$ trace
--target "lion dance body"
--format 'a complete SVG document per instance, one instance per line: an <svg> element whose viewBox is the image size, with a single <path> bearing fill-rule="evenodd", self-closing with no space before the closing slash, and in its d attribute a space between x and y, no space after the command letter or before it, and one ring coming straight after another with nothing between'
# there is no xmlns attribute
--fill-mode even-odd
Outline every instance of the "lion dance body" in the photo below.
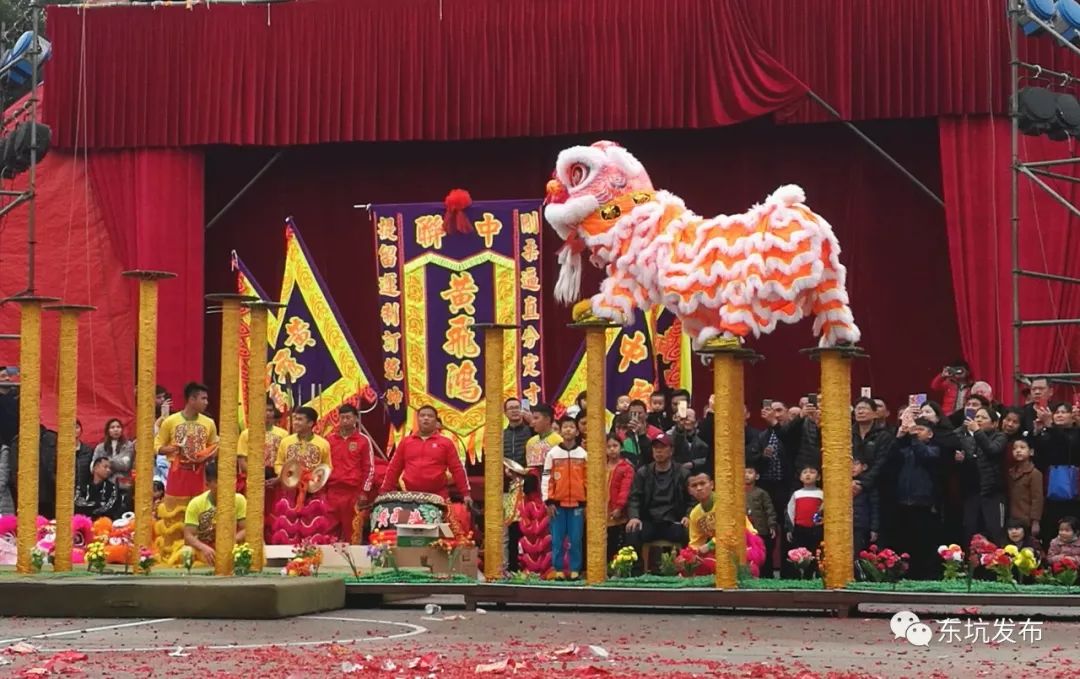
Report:
<svg viewBox="0 0 1080 679"><path fill-rule="evenodd" d="M809 315L814 316L813 331L823 347L857 342L861 335L853 320L845 285L846 271L839 259L840 248L829 224L806 206L802 188L786 185L743 214L704 218L688 210L678 195L655 189L642 164L624 148L603 140L590 146L576 146L560 152L554 178L548 182L545 217L566 242L559 255L561 270L554 295L564 304L579 300L582 253L607 273L599 293L575 306L575 319L590 315L625 325L632 321L635 308L647 309L661 303L683 321L683 328L698 347L715 338L744 338L773 332L778 321L794 323Z"/></svg>

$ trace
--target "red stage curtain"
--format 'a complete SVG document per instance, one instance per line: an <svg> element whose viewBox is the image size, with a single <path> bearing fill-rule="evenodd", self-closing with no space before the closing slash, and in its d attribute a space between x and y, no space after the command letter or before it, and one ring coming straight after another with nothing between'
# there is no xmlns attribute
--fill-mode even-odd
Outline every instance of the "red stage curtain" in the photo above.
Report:
<svg viewBox="0 0 1080 679"><path fill-rule="evenodd" d="M77 414L84 426L84 442L95 443L101 439L106 420L117 416L130 426L134 404L133 394L135 311L128 298L127 286L119 274L125 267L105 226L103 213L88 180L84 160L62 152L52 152L40 163L37 176L36 227L36 294L60 298L65 303L93 305L98 309L81 317L79 339L79 381ZM0 236L0 296L5 298L27 289L27 206L22 206L5 215ZM56 429L58 338L57 314L49 312L44 315L42 338L42 379L41 420L48 428ZM13 303L0 306L0 333L19 333L19 307ZM19 365L19 342L0 340L0 365ZM26 175L20 176L17 186L25 186Z"/></svg>
<svg viewBox="0 0 1080 679"><path fill-rule="evenodd" d="M988 380L1007 399L1011 397L1013 370L1011 292L1011 261L1010 122L1005 117L942 118L939 123L942 172L952 274L961 343L977 377ZM1080 220L1026 178L1021 178L1020 266L1024 269L1076 277L1080 251ZM1021 330L1021 372L1073 372L1080 364L1076 341L1077 325L1026 329ZM1023 278L1020 286L1021 319L1080 318L1080 286ZM1030 161L1075 156L1075 144L1021 136L1021 159ZM1043 180L1074 202L1080 195L1074 183L1047 179ZM1076 164L1053 167L1058 173L1079 175Z"/></svg>
<svg viewBox="0 0 1080 679"><path fill-rule="evenodd" d="M748 16L759 42L782 64L848 119L909 118L976 113L1006 113L1009 88L1008 69L1009 51L1006 3L1002 0L737 0ZM1080 71L1080 59L1048 38L1019 38L1020 58L1052 68ZM800 102L785 120L791 122L831 120L832 116L808 99Z"/></svg>
<svg viewBox="0 0 1080 679"><path fill-rule="evenodd" d="M855 363L855 385L870 384L891 403L906 402L908 393L925 391L936 368L959 353L943 212L847 130L837 125L817 125L813 132L756 121L712 130L612 134L644 163L656 185L676 192L698 213L742 212L783 183L802 183L811 206L830 221L841 240L855 314L872 358ZM235 248L270 295L279 291L284 255L281 237L285 216L293 215L368 364L380 364L381 340L370 321L378 315L372 225L357 203L441 200L452 186L468 188L475 200L537 196L550 175L558 150L592 137L567 137L454 143L356 144L291 149L210 231L207 246L207 285L211 290L230 286L229 251ZM808 322L797 326L781 326L773 336L752 342L768 359L749 369L747 404L764 398L791 398L816 389L818 366L797 351L813 343ZM932 120L868 124L868 131L936 190L940 190L936 124ZM207 152L207 213L215 213L267 159L269 150L220 148ZM545 385L556 389L581 338L566 329L570 311L547 296L543 308ZM545 227L542 259L548 296L556 275L557 236ZM217 336L208 332L206 357L210 380L217 373ZM710 390L708 375L696 360L697 400L703 403ZM600 273L587 266L583 293L596 291ZM379 416L374 412L365 422L374 429Z"/></svg>
<svg viewBox="0 0 1080 679"><path fill-rule="evenodd" d="M548 135L603 130L716 127L769 113L802 97L805 88L757 45L743 15L734 3L711 0L400 0L319 0L267 5L214 4L194 7L48 8L50 36L58 47L45 73L51 90L44 117L53 128L53 145L73 145L82 72L88 97L84 136L90 148L236 144L278 146L364 140L436 140Z"/></svg>
<svg viewBox="0 0 1080 679"><path fill-rule="evenodd" d="M203 323L205 314L203 268L204 231L203 196L203 153L199 150L146 149L142 150L95 152L89 156L90 179L104 218L103 223L123 269L143 269L167 271L177 274L177 279L162 281L159 290L158 383L166 386L179 400L183 384L202 377ZM137 313L137 292L135 282L127 285L133 324Z"/></svg>

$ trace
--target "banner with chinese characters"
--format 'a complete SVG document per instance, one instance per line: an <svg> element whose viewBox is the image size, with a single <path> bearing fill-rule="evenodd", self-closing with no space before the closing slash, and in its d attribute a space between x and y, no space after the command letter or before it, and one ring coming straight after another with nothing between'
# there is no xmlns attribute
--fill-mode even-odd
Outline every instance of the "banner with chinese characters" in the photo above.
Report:
<svg viewBox="0 0 1080 679"><path fill-rule="evenodd" d="M479 458L484 421L484 386L483 333L476 325L494 323L519 326L517 330L507 331L502 364L504 368L502 399L514 395L538 404L543 398L540 265L541 235L539 200L475 202L465 210L471 228L466 234L447 229L442 202L371 206L375 229L379 302L384 362L382 375L393 444L411 429L416 409L431 404L439 411L444 430L472 460Z"/></svg>
<svg viewBox="0 0 1080 679"><path fill-rule="evenodd" d="M646 312L635 310L634 322L627 327L609 328L606 332L606 395L605 402L606 418L609 422L614 414L618 397L624 395L647 402L650 395L658 385L671 389L680 388L691 389L690 341L681 331L681 325L675 316L660 306ZM587 363L583 341L561 385L555 393L553 405L559 415L564 412L586 388Z"/></svg>
<svg viewBox="0 0 1080 679"><path fill-rule="evenodd" d="M272 315L268 334L271 339L268 370L271 396L282 411L300 406L312 406L319 414L318 431L329 432L337 422L337 407L346 402L361 405L377 401L376 382L358 350L321 276L315 267L295 225L290 217L285 228L286 254L280 301L284 306Z"/></svg>
<svg viewBox="0 0 1080 679"><path fill-rule="evenodd" d="M241 429L247 428L248 376L248 362L251 349L250 326L250 311L245 305L241 308L240 325L240 335L241 339L239 363L240 373L240 388L239 421ZM234 249L231 253L230 262L231 270L236 274L236 290L238 294L257 297L261 300L268 301L269 297L258 284ZM265 340L266 344L264 348L268 353L274 338L269 331L272 324L273 314L267 310L268 319L268 334Z"/></svg>

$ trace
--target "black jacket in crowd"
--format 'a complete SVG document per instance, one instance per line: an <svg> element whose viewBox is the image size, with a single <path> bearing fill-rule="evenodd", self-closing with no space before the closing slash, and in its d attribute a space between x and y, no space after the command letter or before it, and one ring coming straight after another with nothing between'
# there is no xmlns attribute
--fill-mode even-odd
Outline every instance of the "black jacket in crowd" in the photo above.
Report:
<svg viewBox="0 0 1080 679"><path fill-rule="evenodd" d="M858 532L880 532L880 508L879 495L877 489L872 489L853 496L853 527ZM863 481L862 474L855 479Z"/></svg>
<svg viewBox="0 0 1080 679"><path fill-rule="evenodd" d="M690 495L688 486L689 470L673 463L671 471L675 474L673 492L674 501L670 507L657 507L654 498L656 490L656 473L655 464L650 463L637 469L633 481L627 507L627 516L631 519L638 519L644 522L653 522L661 519L656 514L661 513L664 519L676 522L688 516L695 503Z"/></svg>
<svg viewBox="0 0 1080 679"><path fill-rule="evenodd" d="M882 470L889 458L889 453L894 441L894 435L886 427L872 427L864 439L860 434L858 425L853 423L852 430L852 457L864 462L868 467L862 479L862 487L864 491L879 487Z"/></svg>
<svg viewBox="0 0 1080 679"><path fill-rule="evenodd" d="M1080 466L1080 431L1072 428L1064 428L1052 426L1043 430L1034 437L1033 444L1035 452L1033 463L1045 474L1050 466Z"/></svg>
<svg viewBox="0 0 1080 679"><path fill-rule="evenodd" d="M938 484L940 477L941 448L932 440L925 444L912 436L906 435L895 440L889 454L891 458L890 469L895 471L895 499L899 504L911 506L932 507L938 504Z"/></svg>
<svg viewBox="0 0 1080 679"><path fill-rule="evenodd" d="M964 454L964 461L959 464L961 469L960 476L963 487L969 491L976 491L983 497L993 497L1003 495L1005 491L1002 460L1005 453L1006 437L1002 432L995 430L988 433L980 430L972 434L965 429L957 431L961 441L961 450Z"/></svg>

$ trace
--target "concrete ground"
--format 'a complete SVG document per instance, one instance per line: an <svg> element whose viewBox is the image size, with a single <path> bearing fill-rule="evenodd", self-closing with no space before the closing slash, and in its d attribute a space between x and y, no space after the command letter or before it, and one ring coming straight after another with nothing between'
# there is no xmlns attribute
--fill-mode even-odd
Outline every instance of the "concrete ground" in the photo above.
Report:
<svg viewBox="0 0 1080 679"><path fill-rule="evenodd" d="M526 610L515 609L468 612L450 607L428 616L420 602L388 609L348 610L279 621L257 621L7 619L0 620L0 676L171 677L279 677L285 679L340 676L425 677L504 676L539 677L595 675L749 677L971 677L1036 672L1039 677L1079 676L1080 659L1074 662L1080 623L1057 620L1041 621L1021 638L1022 615L998 622L993 612L979 612L985 624L957 622L956 637L946 642L936 617L922 616L934 634L928 647L917 647L891 633L889 614L850 618L688 613Z"/></svg>

